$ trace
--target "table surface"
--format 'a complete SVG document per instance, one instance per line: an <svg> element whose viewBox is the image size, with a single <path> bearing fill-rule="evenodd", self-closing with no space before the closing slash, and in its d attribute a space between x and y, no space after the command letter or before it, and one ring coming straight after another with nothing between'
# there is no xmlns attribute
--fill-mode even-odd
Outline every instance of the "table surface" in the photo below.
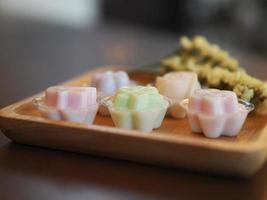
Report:
<svg viewBox="0 0 267 200"><path fill-rule="evenodd" d="M257 174L249 179L242 179L213 176L205 174L199 174L182 170L171 169L118 160L33 147L11 142L0 132L0 200L27 199L111 199L235 199L267 199L267 164ZM162 31L158 31L117 24L102 24L86 29L75 29L31 22L6 21L2 19L0 29L0 83L1 87L0 94L0 107L4 106L42 90L47 87L84 72L96 66L115 64L135 66L152 62L169 53L176 47L178 35ZM241 53L236 48L228 47L248 66L253 65L253 68L247 68L249 72L261 78L266 78L264 71L265 60L259 56L254 56Z"/></svg>

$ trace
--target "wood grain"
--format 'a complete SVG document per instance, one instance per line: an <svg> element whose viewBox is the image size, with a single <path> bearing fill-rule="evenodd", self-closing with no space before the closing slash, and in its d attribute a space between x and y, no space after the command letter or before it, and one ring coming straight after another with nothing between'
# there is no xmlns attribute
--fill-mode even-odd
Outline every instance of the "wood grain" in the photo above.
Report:
<svg viewBox="0 0 267 200"><path fill-rule="evenodd" d="M110 157L147 163L166 166L190 169L198 171L237 176L248 176L252 175L261 168L265 161L267 156L267 130L266 125L267 117L259 116L251 114L246 121L240 133L237 137L221 137L217 139L210 139L206 138L201 134L196 134L191 131L186 119L180 120L173 119L169 117L165 118L161 127L150 134L132 130L127 130L115 128L111 118L97 115L94 125L87 126L80 124L46 119L41 117L38 111L32 106L31 101L33 97L31 97L6 107L0 111L0 127L4 134L12 140L16 142L38 146ZM91 74L108 69L118 69L116 68L105 67L87 73L64 83L66 85L85 85L90 83ZM155 75L147 73L131 72L131 78L143 84L153 82Z"/></svg>

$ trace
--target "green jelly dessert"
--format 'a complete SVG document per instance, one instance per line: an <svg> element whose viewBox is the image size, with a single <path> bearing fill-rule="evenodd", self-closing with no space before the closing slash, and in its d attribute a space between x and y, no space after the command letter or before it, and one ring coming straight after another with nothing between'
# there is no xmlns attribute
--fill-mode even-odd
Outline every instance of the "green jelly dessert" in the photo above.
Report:
<svg viewBox="0 0 267 200"><path fill-rule="evenodd" d="M117 90L115 94L109 101L107 105L114 123L117 127L141 130L147 132L151 132L152 128L159 128L166 113L169 103L158 91L155 87L147 86L134 86L132 87L124 87Z"/></svg>

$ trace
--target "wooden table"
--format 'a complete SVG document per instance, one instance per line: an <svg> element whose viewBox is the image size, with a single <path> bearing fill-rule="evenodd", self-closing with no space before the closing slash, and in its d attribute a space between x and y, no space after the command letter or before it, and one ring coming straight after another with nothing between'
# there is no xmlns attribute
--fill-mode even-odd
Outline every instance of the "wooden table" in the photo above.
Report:
<svg viewBox="0 0 267 200"><path fill-rule="evenodd" d="M257 174L249 179L239 179L213 176L205 174L198 174L182 170L177 170L146 165L130 162L59 151L33 147L12 143L0 133L0 200L27 199L105 199L214 199L267 199L267 165ZM8 104L39 91L49 86L88 70L90 67L108 64L124 64L133 66L151 62L169 52L176 46L177 35L164 32L158 32L114 24L110 25L101 25L90 29L76 30L48 25L42 25L35 23L1 21L0 44L0 107ZM245 56L244 60L254 64L253 69L247 69L261 78L267 78L264 74L264 60L252 60Z"/></svg>

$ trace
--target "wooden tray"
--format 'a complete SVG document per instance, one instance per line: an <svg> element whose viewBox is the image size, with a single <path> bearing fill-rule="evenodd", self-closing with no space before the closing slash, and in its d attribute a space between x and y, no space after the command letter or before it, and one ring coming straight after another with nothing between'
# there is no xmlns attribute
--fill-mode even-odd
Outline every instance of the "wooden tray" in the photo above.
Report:
<svg viewBox="0 0 267 200"><path fill-rule="evenodd" d="M267 132L266 125L267 117L258 116L251 114L246 121L240 134L236 137L221 137L217 139L210 139L206 138L200 134L192 133L186 119L178 120L166 117L161 127L151 133L146 133L137 131L120 129L114 127L111 118L107 117L97 116L94 125L87 126L76 123L49 120L41 117L38 112L31 103L32 97L30 97L0 110L0 127L3 133L13 141L26 144L84 153L98 155L159 165L189 169L199 171L226 175L243 176L250 176L260 169L267 157ZM90 83L91 74L111 68L101 68L90 72L63 84L76 86ZM131 78L140 82L145 83L151 82L155 78L152 73L132 73Z"/></svg>

